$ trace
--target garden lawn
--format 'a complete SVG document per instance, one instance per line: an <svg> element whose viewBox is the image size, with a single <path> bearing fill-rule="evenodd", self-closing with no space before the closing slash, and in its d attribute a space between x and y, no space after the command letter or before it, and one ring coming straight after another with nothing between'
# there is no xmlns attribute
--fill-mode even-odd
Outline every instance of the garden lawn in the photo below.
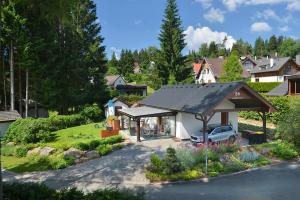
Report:
<svg viewBox="0 0 300 200"><path fill-rule="evenodd" d="M54 132L57 136L56 140L52 142L44 143L41 144L44 146L49 146L58 149L63 149L65 150L73 146L78 143L82 142L83 143L87 143L93 140L99 140L100 138L100 131L103 130L103 123L90 123L92 124L83 125L75 127L64 129ZM96 124L100 126L96 128Z"/></svg>

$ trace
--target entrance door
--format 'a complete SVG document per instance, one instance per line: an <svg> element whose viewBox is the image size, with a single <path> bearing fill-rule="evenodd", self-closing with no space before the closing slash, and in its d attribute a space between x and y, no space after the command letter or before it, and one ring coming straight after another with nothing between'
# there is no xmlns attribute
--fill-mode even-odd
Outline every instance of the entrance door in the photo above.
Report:
<svg viewBox="0 0 300 200"><path fill-rule="evenodd" d="M229 119L228 120L229 116L228 118L228 112L222 112L221 115L221 125L228 125Z"/></svg>

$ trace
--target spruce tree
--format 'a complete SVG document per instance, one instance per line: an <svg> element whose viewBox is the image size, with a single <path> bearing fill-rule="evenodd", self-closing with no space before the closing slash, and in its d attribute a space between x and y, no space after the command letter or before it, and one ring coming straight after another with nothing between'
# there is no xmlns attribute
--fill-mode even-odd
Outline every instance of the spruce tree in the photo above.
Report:
<svg viewBox="0 0 300 200"><path fill-rule="evenodd" d="M185 59L183 55L182 56L182 51L185 47L184 37L183 30L181 26L181 20L179 15L179 11L177 7L176 0L167 0L167 6L165 10L164 17L161 27L161 31L159 37L162 59L162 63L159 64L159 70L160 74L163 78L163 84L166 84L168 81L170 76L174 76L177 82L184 80L188 76L189 72L185 66Z"/></svg>
<svg viewBox="0 0 300 200"><path fill-rule="evenodd" d="M236 51L232 51L228 58L225 60L222 73L220 80L222 82L228 82L242 80L243 67L242 66L239 60L238 52Z"/></svg>

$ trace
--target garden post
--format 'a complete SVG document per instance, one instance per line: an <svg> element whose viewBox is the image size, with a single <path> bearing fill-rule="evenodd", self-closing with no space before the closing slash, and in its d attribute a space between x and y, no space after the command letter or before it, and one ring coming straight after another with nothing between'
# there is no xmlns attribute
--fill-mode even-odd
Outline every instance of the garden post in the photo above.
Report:
<svg viewBox="0 0 300 200"><path fill-rule="evenodd" d="M137 134L136 132L137 138L137 142L141 142L140 135L140 131L141 133L140 128L140 118L137 118L136 121L136 127L137 125L136 130Z"/></svg>

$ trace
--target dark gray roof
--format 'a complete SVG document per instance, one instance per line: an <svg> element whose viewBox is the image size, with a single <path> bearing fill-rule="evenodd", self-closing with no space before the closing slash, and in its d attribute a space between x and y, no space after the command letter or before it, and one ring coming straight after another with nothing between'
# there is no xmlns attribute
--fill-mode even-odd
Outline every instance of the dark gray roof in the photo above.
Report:
<svg viewBox="0 0 300 200"><path fill-rule="evenodd" d="M215 107L219 103L229 94L233 92L237 88L245 83L239 82L232 82L230 83L213 83L205 85L200 85L192 84L184 85L164 86L159 90L155 92L152 96L150 96L141 101L140 104L159 108L172 110L186 112L190 113L199 114L206 112L210 109Z"/></svg>
<svg viewBox="0 0 300 200"><path fill-rule="evenodd" d="M272 68L270 65L270 59L266 58L261 58L263 59L256 60L257 66L253 69L251 71L252 74L266 72L278 71L279 70L290 60L293 60L289 57L284 57L280 58L273 58L274 64Z"/></svg>
<svg viewBox="0 0 300 200"><path fill-rule="evenodd" d="M119 112L124 114L128 116L135 117L141 117L158 116L160 114L165 114L172 113L172 111L163 109L156 108L145 106L141 107L128 108L119 110Z"/></svg>
<svg viewBox="0 0 300 200"><path fill-rule="evenodd" d="M284 96L288 94L288 80L287 80L281 84L273 89L266 94L269 96Z"/></svg>
<svg viewBox="0 0 300 200"><path fill-rule="evenodd" d="M300 71L294 75L288 77L288 79L300 79Z"/></svg>
<svg viewBox="0 0 300 200"><path fill-rule="evenodd" d="M0 122L14 121L21 117L19 113L16 111L0 111Z"/></svg>

